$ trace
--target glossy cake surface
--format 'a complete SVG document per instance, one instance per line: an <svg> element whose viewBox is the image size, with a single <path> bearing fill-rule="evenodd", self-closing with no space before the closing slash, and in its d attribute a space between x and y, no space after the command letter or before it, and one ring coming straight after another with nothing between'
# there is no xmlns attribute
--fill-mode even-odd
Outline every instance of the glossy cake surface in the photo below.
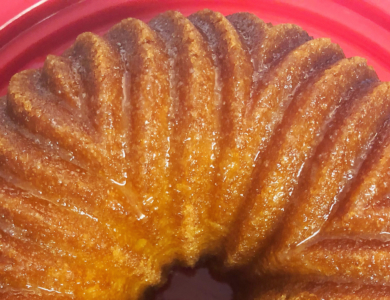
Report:
<svg viewBox="0 0 390 300"><path fill-rule="evenodd" d="M0 98L0 299L139 299L147 288L161 284L165 270L174 264L193 266L202 258L211 257L225 265L220 269L237 270L256 283L248 299L386 299L390 297L390 213L388 209L390 162L390 84L379 81L374 70L361 57L346 58L339 46L326 39L313 39L298 26L289 24L273 26L248 13L238 13L226 17L216 12L204 10L187 17L172 11L157 16L147 24L135 19L125 19L101 37L90 33L83 33L62 56L49 55L42 69L24 71L15 75L10 82L7 96ZM268 281L262 278L281 278Z"/></svg>

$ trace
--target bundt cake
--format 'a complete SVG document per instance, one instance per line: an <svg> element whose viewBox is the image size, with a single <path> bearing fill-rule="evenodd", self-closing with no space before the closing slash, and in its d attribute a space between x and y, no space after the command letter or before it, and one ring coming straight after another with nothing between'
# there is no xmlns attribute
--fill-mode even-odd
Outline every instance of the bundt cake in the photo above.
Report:
<svg viewBox="0 0 390 300"><path fill-rule="evenodd" d="M250 292L239 294L251 299L390 299L390 121L390 84L379 81L375 72L361 57L346 58L339 46L326 39L313 39L298 26L289 24L273 26L248 13L239 13L226 17L208 9L187 17L171 11L158 15L147 24L135 19L123 20L102 37L89 33L81 34L72 46L60 56L49 55L41 69L20 72L11 79L7 95L0 100L0 298L8 300L39 299L139 299L147 287L160 285L172 264L193 266L203 257L216 262L220 271L233 270L253 283Z"/></svg>

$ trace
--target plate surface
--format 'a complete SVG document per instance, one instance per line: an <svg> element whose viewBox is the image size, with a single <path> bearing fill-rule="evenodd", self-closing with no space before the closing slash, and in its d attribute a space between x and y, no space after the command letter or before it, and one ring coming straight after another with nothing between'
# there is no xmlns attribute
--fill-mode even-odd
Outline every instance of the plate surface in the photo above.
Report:
<svg viewBox="0 0 390 300"><path fill-rule="evenodd" d="M265 21L275 23L294 23L299 25L315 37L329 37L343 48L347 56L363 56L375 68L381 80L390 81L390 0L208 0L76 0L2 0L0 14L0 96L5 94L9 80L13 74L24 69L41 67L47 54L59 54L72 44L78 34L87 31L102 34L116 23L125 18L132 17L147 21L157 14L167 10L177 10L187 15L204 8L209 8L221 12L226 15L240 11L247 11L255 14ZM204 268L194 274L177 273L171 280L173 285L157 296L158 300L180 300L180 290L185 292L183 299L192 294L195 298L202 294L202 299L226 299L232 295L228 285L214 282ZM191 276L194 287L188 287ZM215 294L218 289L221 293Z"/></svg>

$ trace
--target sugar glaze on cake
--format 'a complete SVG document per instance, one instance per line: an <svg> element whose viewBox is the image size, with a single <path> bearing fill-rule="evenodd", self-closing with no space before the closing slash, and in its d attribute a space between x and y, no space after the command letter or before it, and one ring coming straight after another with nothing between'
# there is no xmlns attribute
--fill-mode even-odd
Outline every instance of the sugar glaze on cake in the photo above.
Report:
<svg viewBox="0 0 390 300"><path fill-rule="evenodd" d="M160 285L164 280L163 271L175 263L193 267L201 257L214 257L229 270L239 270L254 282L265 282L265 278L281 278L245 294L248 299L345 299L390 299L390 214L388 207L390 160L389 140L390 84L379 81L373 69L361 57L346 58L339 46L324 38L314 40L298 26L289 24L271 25L248 13L239 13L227 16L205 9L188 17L171 11L158 15L147 24L135 19L123 20L102 37L89 33L82 34L62 56L49 55L42 69L22 71L12 77L7 94L0 102L0 297L6 299L139 299L147 287Z"/></svg>

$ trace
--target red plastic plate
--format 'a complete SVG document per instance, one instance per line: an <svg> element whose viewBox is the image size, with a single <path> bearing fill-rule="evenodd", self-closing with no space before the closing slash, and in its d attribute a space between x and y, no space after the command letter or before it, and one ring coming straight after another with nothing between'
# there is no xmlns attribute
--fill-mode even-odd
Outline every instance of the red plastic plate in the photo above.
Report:
<svg viewBox="0 0 390 300"><path fill-rule="evenodd" d="M0 95L4 95L10 78L15 73L23 69L40 67L48 54L59 54L71 44L79 33L90 31L100 34L106 31L114 24L127 17L133 17L147 21L157 14L167 10L177 10L187 15L204 8L208 8L219 11L226 15L240 11L246 11L254 13L265 21L275 23L294 23L300 25L314 37L329 37L335 42L341 45L347 56L361 56L367 58L369 64L373 65L381 80L390 81L390 0L208 0L90 0L2 0L0 14ZM175 274L171 282L180 289L169 288L157 297L160 300L164 299L175 300L181 299L179 290L183 291L183 299L195 299L199 297L205 299L226 299L232 296L228 286L211 281L207 272L203 269L189 276ZM191 276L199 288L190 289L187 285ZM222 293L214 294L217 289Z"/></svg>

